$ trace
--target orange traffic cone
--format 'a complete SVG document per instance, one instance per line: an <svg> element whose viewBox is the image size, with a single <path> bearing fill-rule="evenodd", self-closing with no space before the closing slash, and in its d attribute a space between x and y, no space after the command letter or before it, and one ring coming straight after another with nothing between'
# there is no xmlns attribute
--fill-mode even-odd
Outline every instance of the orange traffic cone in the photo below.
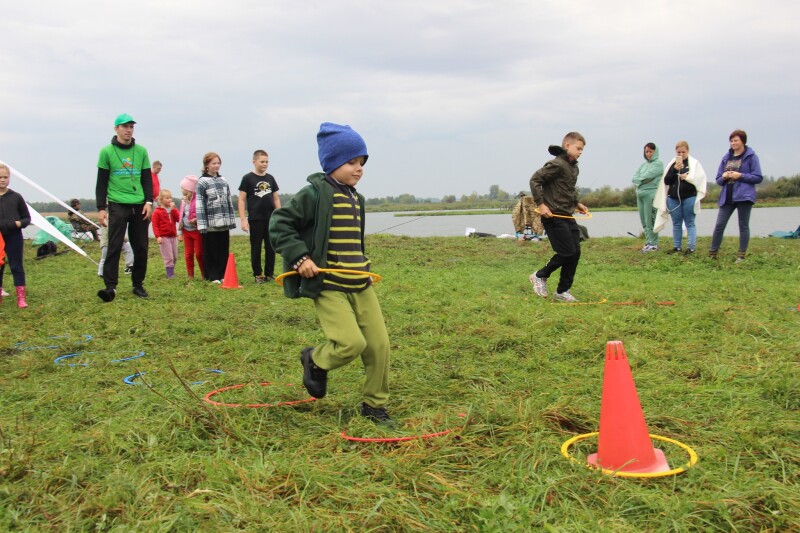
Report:
<svg viewBox="0 0 800 533"><path fill-rule="evenodd" d="M606 351L598 444L598 452L587 457L587 463L607 469L628 472L656 473L670 471L669 466L663 452L653 447L622 341L609 341L606 347Z"/></svg>
<svg viewBox="0 0 800 533"><path fill-rule="evenodd" d="M238 282L238 277L236 267L234 254L229 252L229 256L226 268L226 270L221 287L228 289L239 289L243 288Z"/></svg>

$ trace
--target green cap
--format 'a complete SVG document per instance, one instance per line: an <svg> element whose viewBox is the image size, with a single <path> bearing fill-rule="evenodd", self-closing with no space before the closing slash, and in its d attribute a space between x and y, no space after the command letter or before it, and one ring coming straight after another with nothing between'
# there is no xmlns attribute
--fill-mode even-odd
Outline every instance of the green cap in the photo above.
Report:
<svg viewBox="0 0 800 533"><path fill-rule="evenodd" d="M131 123L136 124L135 120L128 114L123 113L116 117L114 124L115 127L120 125L123 124Z"/></svg>

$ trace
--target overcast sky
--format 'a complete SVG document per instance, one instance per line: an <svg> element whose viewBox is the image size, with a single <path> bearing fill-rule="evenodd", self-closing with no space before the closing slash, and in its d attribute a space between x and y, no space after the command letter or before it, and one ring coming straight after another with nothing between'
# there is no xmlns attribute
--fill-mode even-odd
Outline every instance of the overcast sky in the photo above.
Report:
<svg viewBox="0 0 800 533"><path fill-rule="evenodd" d="M409 193L421 198L487 192L493 183L512 193L527 188L530 175L549 158L546 148L572 129L586 136L579 186L624 188L641 162L643 143L656 141L665 160L671 157L676 140L685 139L710 176L715 172L733 129L745 129L768 177L800 173L798 91L800 87L800 41L797 36L800 3L793 0L743 1L487 1L225 0L139 0L131 2L41 0L25 2L3 1L0 17L0 158L60 198L94 197L97 153L113 136L113 118L124 111L136 119L135 139L164 164L161 183L175 192L183 175L199 173L204 152L215 151L222 155L222 173L236 190L242 175L251 170L252 151L262 147L270 153L270 170L283 192L296 192L319 167L315 135L322 121L350 124L365 137L370 156L359 190L369 198ZM47 198L13 176L11 186L33 202Z"/></svg>

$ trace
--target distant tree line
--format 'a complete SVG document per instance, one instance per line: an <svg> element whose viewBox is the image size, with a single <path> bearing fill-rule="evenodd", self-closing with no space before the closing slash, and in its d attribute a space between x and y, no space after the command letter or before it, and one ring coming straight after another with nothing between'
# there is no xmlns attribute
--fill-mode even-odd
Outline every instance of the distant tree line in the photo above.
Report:
<svg viewBox="0 0 800 533"><path fill-rule="evenodd" d="M446 195L441 198L418 198L411 194L404 194L393 196L368 198L366 204L376 210L396 210L398 206L427 204L432 210L443 204L461 209L496 207L509 207L515 203L518 193L512 194L503 190L497 185L491 185L487 194L482 195L475 191L468 195ZM580 188L581 201L591 208L606 207L633 207L637 205L634 186L630 186L621 190L605 186L598 189ZM800 197L800 174L791 177L767 178L756 188L758 199L774 199ZM55 202L30 202L37 211L48 213L67 212L64 208ZM714 202L719 198L720 188L712 180L709 184L706 202ZM82 211L91 212L96 211L95 198L80 198ZM284 204L292 198L293 194L281 192L279 197ZM238 197L232 196L233 205L237 207ZM526 189L525 194L531 194Z"/></svg>

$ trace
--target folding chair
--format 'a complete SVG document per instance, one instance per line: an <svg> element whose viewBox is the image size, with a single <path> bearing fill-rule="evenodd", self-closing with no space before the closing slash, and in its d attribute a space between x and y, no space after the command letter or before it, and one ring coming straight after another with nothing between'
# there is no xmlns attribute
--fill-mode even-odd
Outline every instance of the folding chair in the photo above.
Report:
<svg viewBox="0 0 800 533"><path fill-rule="evenodd" d="M80 221L71 220L72 232L72 238L80 240L86 240L91 241L95 240L93 234L91 230L86 230L82 229L82 225Z"/></svg>

